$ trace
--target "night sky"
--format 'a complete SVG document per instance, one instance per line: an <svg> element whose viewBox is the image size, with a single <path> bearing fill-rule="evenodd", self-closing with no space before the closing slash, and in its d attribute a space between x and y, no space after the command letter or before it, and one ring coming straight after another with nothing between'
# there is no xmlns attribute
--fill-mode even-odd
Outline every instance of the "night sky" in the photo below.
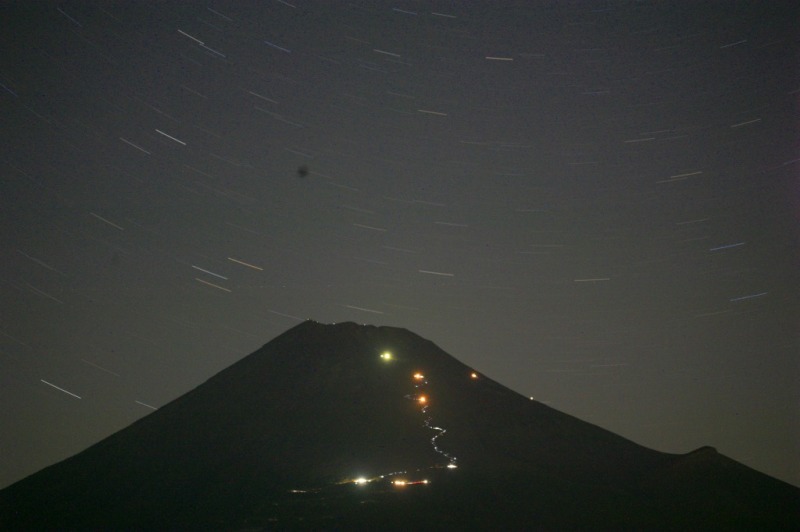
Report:
<svg viewBox="0 0 800 532"><path fill-rule="evenodd" d="M799 21L794 2L530 1L413 2L409 1L97 2L2 2L0 9L0 487L69 456L171 401L304 319L406 327L513 390L658 450L681 453L706 445L761 471L800 485L800 289Z"/></svg>

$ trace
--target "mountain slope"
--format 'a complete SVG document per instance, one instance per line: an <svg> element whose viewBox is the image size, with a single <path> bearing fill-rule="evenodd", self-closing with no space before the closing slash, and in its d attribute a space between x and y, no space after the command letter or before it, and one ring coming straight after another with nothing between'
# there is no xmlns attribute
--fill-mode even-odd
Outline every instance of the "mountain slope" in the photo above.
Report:
<svg viewBox="0 0 800 532"><path fill-rule="evenodd" d="M84 451L0 491L0 526L30 528L189 528L398 526L419 528L447 526L497 528L731 527L782 528L798 522L798 489L747 468L707 448L682 456L656 452L524 397L469 368L428 341L402 329L351 324L324 325L309 321L298 325L178 399ZM429 481L425 484L396 485L398 481ZM370 482L354 484L360 476Z"/></svg>

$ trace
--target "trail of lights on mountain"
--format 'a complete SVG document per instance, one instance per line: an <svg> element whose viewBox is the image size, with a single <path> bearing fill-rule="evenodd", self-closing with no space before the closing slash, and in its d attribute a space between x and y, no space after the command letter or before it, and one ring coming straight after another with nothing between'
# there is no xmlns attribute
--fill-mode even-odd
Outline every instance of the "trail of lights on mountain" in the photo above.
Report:
<svg viewBox="0 0 800 532"><path fill-rule="evenodd" d="M353 477L349 477L337 482L316 488L292 489L288 493L304 493L315 492L338 485L353 484L359 486L364 486L371 484L387 483L396 488L403 488L407 486L426 485L431 484L429 479L416 477L424 471L441 468L457 469L457 457L441 449L436 441L448 431L444 428L433 424L433 417L429 413L430 404L428 395L424 392L429 383L424 374L416 371L411 377L414 384L414 392L405 395L404 398L421 405L420 411L424 417L423 426L437 433L429 440L435 452L447 459L447 464L443 466L438 464L415 469L412 474L407 470L400 470L371 476L361 475ZM382 351L379 356L384 364L394 364L397 360L391 351ZM471 373L470 378L478 379L477 373Z"/></svg>
<svg viewBox="0 0 800 532"><path fill-rule="evenodd" d="M448 467L455 466L458 458L440 448L437 443L437 439L446 433L446 429L432 424L433 417L427 414L430 407L427 395L420 393L406 395L405 397L422 405L421 411L425 417L423 425L427 428L438 432L430 440L433 450L448 460ZM419 393L423 387L429 384L423 373L417 372L412 376L415 388Z"/></svg>

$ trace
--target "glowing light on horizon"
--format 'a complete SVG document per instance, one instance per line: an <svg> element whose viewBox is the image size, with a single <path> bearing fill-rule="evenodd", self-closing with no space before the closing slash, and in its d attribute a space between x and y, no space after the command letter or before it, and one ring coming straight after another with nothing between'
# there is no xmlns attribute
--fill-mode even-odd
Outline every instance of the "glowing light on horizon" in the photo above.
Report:
<svg viewBox="0 0 800 532"><path fill-rule="evenodd" d="M398 480L392 481L392 484L398 487L402 487L414 485L429 484L429 479L424 479L422 480L411 481L403 480Z"/></svg>
<svg viewBox="0 0 800 532"><path fill-rule="evenodd" d="M472 379L476 379L478 378L478 374L474 372L472 372L470 376L471 376Z"/></svg>

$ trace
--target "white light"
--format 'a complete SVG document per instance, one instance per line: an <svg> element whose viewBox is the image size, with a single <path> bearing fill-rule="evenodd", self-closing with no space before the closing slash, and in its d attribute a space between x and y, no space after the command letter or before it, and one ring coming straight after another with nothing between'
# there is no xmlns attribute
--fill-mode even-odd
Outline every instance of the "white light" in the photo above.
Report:
<svg viewBox="0 0 800 532"><path fill-rule="evenodd" d="M452 469L454 469L458 467L455 463L451 463L447 465L447 468Z"/></svg>
<svg viewBox="0 0 800 532"><path fill-rule="evenodd" d="M391 353L387 351L387 352L382 353L380 356L383 360L388 361L393 359L391 358L393 358Z"/></svg>
<svg viewBox="0 0 800 532"><path fill-rule="evenodd" d="M366 478L362 477L361 477L354 480L354 483L358 485L366 484L368 481Z"/></svg>

